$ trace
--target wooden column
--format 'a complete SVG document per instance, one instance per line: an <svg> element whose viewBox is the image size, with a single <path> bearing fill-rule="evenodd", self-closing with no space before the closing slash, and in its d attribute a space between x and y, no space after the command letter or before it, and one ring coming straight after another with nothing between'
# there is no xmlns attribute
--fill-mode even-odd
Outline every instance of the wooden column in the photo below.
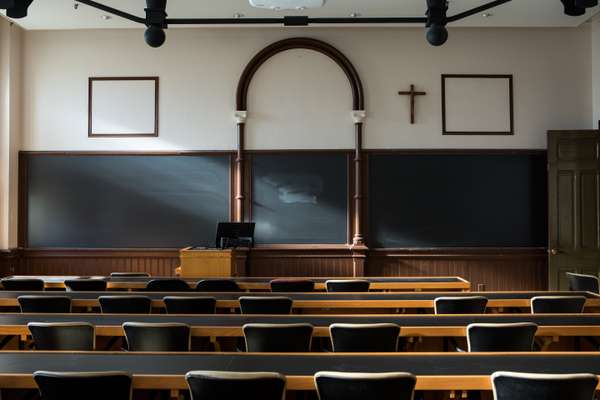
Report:
<svg viewBox="0 0 600 400"><path fill-rule="evenodd" d="M352 114L355 127L355 140L354 163L354 179L355 177L353 199L354 203L353 216L353 229L354 233L353 238L353 246L359 246L364 245L364 240L362 218L362 214L363 206L362 202L363 196L362 161L362 143L363 123L366 116L366 112L362 110L354 110Z"/></svg>
<svg viewBox="0 0 600 400"><path fill-rule="evenodd" d="M245 135L245 127L247 116L247 111L236 111L234 115L237 124L238 136L237 151L235 161L235 195L234 218L235 222L244 222L244 204L245 200L244 185L244 165Z"/></svg>

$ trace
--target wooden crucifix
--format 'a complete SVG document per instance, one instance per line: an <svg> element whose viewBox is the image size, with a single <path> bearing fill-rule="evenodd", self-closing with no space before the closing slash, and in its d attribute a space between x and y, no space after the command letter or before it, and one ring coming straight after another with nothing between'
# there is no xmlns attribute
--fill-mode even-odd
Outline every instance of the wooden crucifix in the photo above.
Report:
<svg viewBox="0 0 600 400"><path fill-rule="evenodd" d="M406 95L410 96L411 110L411 124L415 124L415 100L416 96L424 96L428 93L424 92L415 91L415 87L412 83L410 86L410 91L401 91L397 93L400 95Z"/></svg>

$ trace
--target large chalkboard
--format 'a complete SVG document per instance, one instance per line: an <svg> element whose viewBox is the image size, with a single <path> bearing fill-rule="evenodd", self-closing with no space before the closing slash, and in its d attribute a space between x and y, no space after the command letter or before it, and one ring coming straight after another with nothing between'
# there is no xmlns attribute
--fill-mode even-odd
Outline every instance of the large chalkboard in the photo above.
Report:
<svg viewBox="0 0 600 400"><path fill-rule="evenodd" d="M347 154L341 153L287 153L285 154L257 154L252 157L252 173L253 177L252 196L252 218L256 223L256 230L255 234L257 243L282 244L338 244L347 242L348 166Z"/></svg>
<svg viewBox="0 0 600 400"><path fill-rule="evenodd" d="M371 154L369 158L369 243L371 247L404 248L452 247L545 247L547 243L547 178L545 153L519 153L515 154Z"/></svg>
<svg viewBox="0 0 600 400"><path fill-rule="evenodd" d="M28 156L27 209L28 247L97 248L179 248L190 245L213 245L217 221L229 221L229 155L144 156L132 155L30 155Z"/></svg>

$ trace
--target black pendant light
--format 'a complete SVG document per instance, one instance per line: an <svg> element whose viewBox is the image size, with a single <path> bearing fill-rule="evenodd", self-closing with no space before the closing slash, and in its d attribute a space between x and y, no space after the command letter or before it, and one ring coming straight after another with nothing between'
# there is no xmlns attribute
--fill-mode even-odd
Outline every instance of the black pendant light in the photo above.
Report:
<svg viewBox="0 0 600 400"><path fill-rule="evenodd" d="M26 17L28 14L28 7L32 4L33 0L0 0L0 9L6 9L6 15L11 18L17 19Z"/></svg>
<svg viewBox="0 0 600 400"><path fill-rule="evenodd" d="M144 38L147 44L155 48L161 47L164 43L166 39L166 35L164 31L167 26L166 20L167 16L166 10L167 0L146 0L147 8L145 9L146 13L146 24L147 28L144 34Z"/></svg>
<svg viewBox="0 0 600 400"><path fill-rule="evenodd" d="M426 12L427 20L426 27L429 28L426 35L427 41L434 46L441 46L448 40L448 32L446 27L447 21L447 16L448 4L447 0L427 0L427 14Z"/></svg>
<svg viewBox="0 0 600 400"><path fill-rule="evenodd" d="M585 8L589 8L594 7L598 5L598 0L575 0L575 5L576 7Z"/></svg>
<svg viewBox="0 0 600 400"><path fill-rule="evenodd" d="M587 10L583 7L579 7L575 4L575 0L561 0L564 6L564 13L569 16L580 16L585 14Z"/></svg>
<svg viewBox="0 0 600 400"><path fill-rule="evenodd" d="M0 9L6 9L14 7L15 1L16 0L0 0Z"/></svg>

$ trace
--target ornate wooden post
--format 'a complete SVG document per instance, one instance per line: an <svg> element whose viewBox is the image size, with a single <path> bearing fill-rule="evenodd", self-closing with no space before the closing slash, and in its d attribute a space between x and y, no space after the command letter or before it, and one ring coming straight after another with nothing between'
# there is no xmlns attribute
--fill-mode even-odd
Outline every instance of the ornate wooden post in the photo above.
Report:
<svg viewBox="0 0 600 400"><path fill-rule="evenodd" d="M238 110L233 114L236 121L238 130L238 136L237 151L235 161L235 199L234 216L235 222L244 222L244 203L245 199L244 186L244 153L245 143L244 139L245 131L245 126L247 118L247 111Z"/></svg>
<svg viewBox="0 0 600 400"><path fill-rule="evenodd" d="M365 264L367 248L364 243L363 226L363 200L362 157L362 144L363 124L367 113L363 110L353 110L352 115L355 127L354 171L353 213L353 231L354 231L352 248L353 274L356 277L365 276Z"/></svg>

